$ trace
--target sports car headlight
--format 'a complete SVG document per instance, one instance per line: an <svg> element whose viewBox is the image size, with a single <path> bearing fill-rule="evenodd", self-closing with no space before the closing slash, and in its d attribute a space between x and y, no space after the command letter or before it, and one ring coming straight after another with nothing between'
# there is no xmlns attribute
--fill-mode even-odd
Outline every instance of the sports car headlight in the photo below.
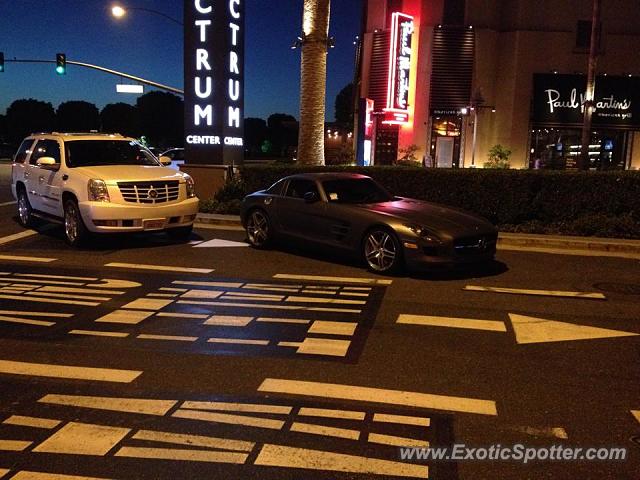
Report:
<svg viewBox="0 0 640 480"><path fill-rule="evenodd" d="M415 234L421 238L426 243L434 245L438 245L442 243L442 240L434 233L425 227L420 225L414 224L406 224L405 226L411 230Z"/></svg>
<svg viewBox="0 0 640 480"><path fill-rule="evenodd" d="M188 175L185 175L186 186L187 198L193 198L196 196L195 189L195 185L194 181L192 177Z"/></svg>
<svg viewBox="0 0 640 480"><path fill-rule="evenodd" d="M99 179L91 179L88 183L88 195L89 201L106 202L110 202L110 198L106 184L103 180Z"/></svg>

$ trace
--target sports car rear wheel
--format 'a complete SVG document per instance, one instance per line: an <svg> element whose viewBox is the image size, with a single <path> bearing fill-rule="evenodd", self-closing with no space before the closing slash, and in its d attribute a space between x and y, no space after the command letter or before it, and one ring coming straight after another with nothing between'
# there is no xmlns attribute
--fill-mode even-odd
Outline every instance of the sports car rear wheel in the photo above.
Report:
<svg viewBox="0 0 640 480"><path fill-rule="evenodd" d="M398 270L402 262L402 255L399 242L394 234L384 229L379 228L369 231L365 236L363 246L363 255L368 267L374 272L383 273L391 273Z"/></svg>
<svg viewBox="0 0 640 480"><path fill-rule="evenodd" d="M266 248L272 242L272 231L270 221L268 215L262 210L257 209L250 212L250 213L247 219L246 227L248 240L251 245L256 248Z"/></svg>

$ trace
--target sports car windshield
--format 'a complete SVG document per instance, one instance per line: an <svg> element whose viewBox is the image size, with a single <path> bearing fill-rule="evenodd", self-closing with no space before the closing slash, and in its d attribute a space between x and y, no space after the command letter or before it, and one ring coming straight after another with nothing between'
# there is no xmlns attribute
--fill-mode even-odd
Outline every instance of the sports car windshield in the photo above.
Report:
<svg viewBox="0 0 640 480"><path fill-rule="evenodd" d="M153 155L140 145L134 142L123 140L76 140L65 142L66 148L66 161L69 168L92 166L125 165L158 166L160 165Z"/></svg>
<svg viewBox="0 0 640 480"><path fill-rule="evenodd" d="M330 180L322 182L323 187L330 203L331 202L349 204L364 204L379 203L391 201L393 197L375 182L368 178L354 178L350 179Z"/></svg>

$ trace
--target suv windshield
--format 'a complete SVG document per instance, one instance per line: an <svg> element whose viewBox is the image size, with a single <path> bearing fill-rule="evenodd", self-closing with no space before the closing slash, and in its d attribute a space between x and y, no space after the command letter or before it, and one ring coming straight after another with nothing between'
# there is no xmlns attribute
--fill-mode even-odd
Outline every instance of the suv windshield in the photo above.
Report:
<svg viewBox="0 0 640 480"><path fill-rule="evenodd" d="M392 200L393 198L390 194L370 178L355 178L351 179L333 180L321 182L328 198L329 202L356 204L363 204L387 202Z"/></svg>
<svg viewBox="0 0 640 480"><path fill-rule="evenodd" d="M124 165L161 166L154 156L143 147L137 143L125 140L74 140L65 142L66 152L66 161L69 168L92 166Z"/></svg>

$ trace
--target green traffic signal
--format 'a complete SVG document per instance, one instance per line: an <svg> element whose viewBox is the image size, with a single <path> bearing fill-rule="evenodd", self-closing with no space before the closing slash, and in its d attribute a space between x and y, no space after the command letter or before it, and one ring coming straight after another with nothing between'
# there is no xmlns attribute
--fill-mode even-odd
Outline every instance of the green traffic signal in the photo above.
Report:
<svg viewBox="0 0 640 480"><path fill-rule="evenodd" d="M59 75L65 75L66 73L66 55L59 52L56 56L56 73Z"/></svg>

